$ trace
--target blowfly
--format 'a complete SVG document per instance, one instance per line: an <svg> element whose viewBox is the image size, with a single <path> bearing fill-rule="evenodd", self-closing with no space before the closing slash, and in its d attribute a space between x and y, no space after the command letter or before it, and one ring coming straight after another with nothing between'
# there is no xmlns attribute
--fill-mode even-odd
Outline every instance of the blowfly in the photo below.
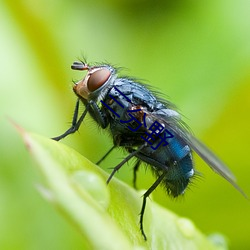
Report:
<svg viewBox="0 0 250 250"><path fill-rule="evenodd" d="M74 62L71 68L74 70L82 70L87 72L86 76L73 86L73 90L78 98L76 104L71 127L63 134L52 139L58 141L78 130L87 113L89 113L96 123L103 129L108 129L113 139L113 146L98 163L100 163L111 151L117 147L122 147L129 153L113 170L107 181L108 184L116 172L127 162L132 158L136 158L136 162L134 166L134 186L136 179L136 173L141 164L144 163L150 167L156 177L156 180L143 195L143 200L140 215L140 229L145 240L146 240L146 235L143 228L143 219L147 198L155 189L161 183L170 196L175 197L183 194L195 173L192 155L193 150L216 172L228 181L239 191L244 195L242 191L235 181L235 177L222 161L215 156L208 148L191 134L182 120L174 105L168 101L158 97L148 86L128 77L119 77L117 69L108 64L90 66L86 62L79 62ZM80 101L85 107L84 112L79 115L79 109Z"/></svg>

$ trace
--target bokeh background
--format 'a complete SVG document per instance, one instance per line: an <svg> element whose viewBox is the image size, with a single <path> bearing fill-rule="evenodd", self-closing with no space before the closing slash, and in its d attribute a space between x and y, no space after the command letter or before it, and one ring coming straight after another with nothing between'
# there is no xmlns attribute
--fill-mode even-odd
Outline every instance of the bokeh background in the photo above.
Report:
<svg viewBox="0 0 250 250"><path fill-rule="evenodd" d="M183 0L173 1L165 0L159 1L135 0L73 1L46 0L28 1L0 1L0 8L0 249L81 249L82 237L58 212L39 195L34 186L39 182L39 176L21 140L8 119L11 118L26 129L50 137L59 135L69 127L76 99L72 91L72 81L83 77L82 73L70 70L71 63L84 55L90 62L107 61L118 66L125 66L124 74L138 77L145 80L163 93L178 106L186 121L196 135L202 140L228 164L237 177L239 185L250 195L249 174L249 149L250 133L249 129L250 87L250 0L215 0L205 1ZM196 158L197 171L202 172L202 177L197 179L183 197L175 201L166 196L161 187L154 193L153 199L182 216L190 218L206 234L217 232L224 234L230 242L230 249L250 249L250 203L229 184L213 172L200 160ZM110 148L112 142L105 132L98 130L89 117L78 132L62 141L95 162ZM154 180L149 171L142 168L139 173L139 187L146 189ZM118 163L124 155L122 151L117 150L101 165L107 169ZM117 177L132 185L132 163L120 170Z"/></svg>

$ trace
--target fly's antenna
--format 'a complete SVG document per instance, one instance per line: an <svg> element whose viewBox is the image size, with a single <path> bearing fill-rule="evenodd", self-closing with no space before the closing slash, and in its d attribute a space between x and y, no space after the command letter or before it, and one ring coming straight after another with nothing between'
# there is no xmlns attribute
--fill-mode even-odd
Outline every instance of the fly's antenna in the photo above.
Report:
<svg viewBox="0 0 250 250"><path fill-rule="evenodd" d="M82 62L74 61L76 62L73 62L72 66L71 64L71 69L76 70L89 70L90 67L86 63Z"/></svg>

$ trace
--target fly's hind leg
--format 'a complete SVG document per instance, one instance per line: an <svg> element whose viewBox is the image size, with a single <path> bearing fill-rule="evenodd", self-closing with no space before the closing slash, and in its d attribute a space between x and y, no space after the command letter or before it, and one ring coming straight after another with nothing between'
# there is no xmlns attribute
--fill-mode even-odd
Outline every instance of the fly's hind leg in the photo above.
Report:
<svg viewBox="0 0 250 250"><path fill-rule="evenodd" d="M149 189L144 193L143 198L142 206L140 214L140 229L142 234L144 238L144 240L147 240L146 234L145 234L143 226L143 222L144 214L146 206L146 200L148 197L156 188L162 181L164 178L166 174L166 172L163 172L163 174L161 174Z"/></svg>
<svg viewBox="0 0 250 250"><path fill-rule="evenodd" d="M140 160L137 160L135 165L133 169L133 186L136 190L137 189L136 184L137 176L137 172L140 166L141 162Z"/></svg>

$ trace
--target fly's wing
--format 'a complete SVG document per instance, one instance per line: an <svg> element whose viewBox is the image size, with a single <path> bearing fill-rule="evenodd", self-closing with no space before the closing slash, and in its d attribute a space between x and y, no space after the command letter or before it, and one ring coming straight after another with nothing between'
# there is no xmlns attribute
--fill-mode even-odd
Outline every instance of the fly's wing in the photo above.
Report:
<svg viewBox="0 0 250 250"><path fill-rule="evenodd" d="M183 139L184 139L191 148L209 165L213 170L224 178L236 188L241 194L247 198L248 198L241 188L237 185L235 176L233 174L225 164L209 149L201 142L196 138L190 134L186 134Z"/></svg>
<svg viewBox="0 0 250 250"><path fill-rule="evenodd" d="M230 183L244 196L248 198L242 190L236 183L236 179L232 172L228 168L216 155L201 142L191 134L181 121L179 114L177 112L170 109L165 109L150 113L146 113L150 118L156 120L164 125L168 130L168 128L172 131L188 144L213 170L220 175Z"/></svg>

